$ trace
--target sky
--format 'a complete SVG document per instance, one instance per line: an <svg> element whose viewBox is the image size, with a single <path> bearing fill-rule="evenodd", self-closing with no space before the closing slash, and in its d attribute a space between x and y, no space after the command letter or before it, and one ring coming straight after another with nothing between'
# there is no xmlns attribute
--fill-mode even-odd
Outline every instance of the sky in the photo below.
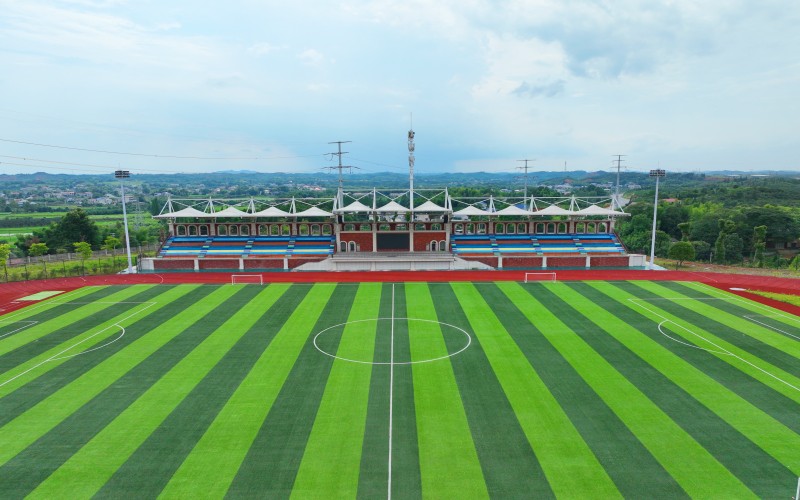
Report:
<svg viewBox="0 0 800 500"><path fill-rule="evenodd" d="M675 171L800 169L800 2L767 0L303 0L168 0L0 0L0 173L110 173L119 167L135 174L248 170L263 172L318 172L337 164L335 141L345 141L343 163L367 172L408 172L407 130L412 126L416 134L415 172L513 172L528 158L531 175L538 170L611 170L616 154L632 172L658 168Z"/></svg>

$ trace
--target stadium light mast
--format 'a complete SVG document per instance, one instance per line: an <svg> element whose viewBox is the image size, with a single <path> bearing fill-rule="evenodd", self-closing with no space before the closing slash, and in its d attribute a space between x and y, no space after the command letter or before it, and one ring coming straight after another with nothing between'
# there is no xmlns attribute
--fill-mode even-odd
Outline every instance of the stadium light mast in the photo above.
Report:
<svg viewBox="0 0 800 500"><path fill-rule="evenodd" d="M616 186L614 200L612 204L612 210L622 208L619 200L620 175L620 171L622 167L623 157L628 155L612 155L617 157L615 158L617 174L616 177Z"/></svg>
<svg viewBox="0 0 800 500"><path fill-rule="evenodd" d="M524 197L527 201L528 185L528 172L529 168L528 161L533 162L537 160L533 159L523 159L521 160L516 160L519 162L524 162L524 166L517 167L518 170L522 170L524 174Z"/></svg>
<svg viewBox="0 0 800 500"><path fill-rule="evenodd" d="M415 150L415 141L414 143L415 133L413 130L413 122L411 122L407 137L409 156L408 160L409 164L409 207L411 211L411 218L413 223L414 195L414 172L415 158L414 154Z"/></svg>
<svg viewBox="0 0 800 500"><path fill-rule="evenodd" d="M330 167L325 167L325 169L333 171L334 170L338 170L338 184L337 199L339 207L341 208L343 203L343 180L342 173L343 169L346 169L359 168L355 167L342 165L342 155L349 152L342 152L342 144L349 143L352 141L334 141L327 144L338 144L338 151L329 154L338 156L338 166Z"/></svg>
<svg viewBox="0 0 800 500"><path fill-rule="evenodd" d="M652 230L652 234L650 254L650 261L647 269L653 270L654 266L655 243L656 237L657 207L658 201L659 179L666 176L666 171L662 169L650 170L649 177L655 177L656 181L655 194Z"/></svg>
<svg viewBox="0 0 800 500"><path fill-rule="evenodd" d="M130 172L126 170L115 170L115 178L120 179L123 216L124 230L126 246L127 261L128 265L127 271L128 275L133 273L130 247L130 243L126 207L126 199L124 188L124 179L130 178Z"/></svg>

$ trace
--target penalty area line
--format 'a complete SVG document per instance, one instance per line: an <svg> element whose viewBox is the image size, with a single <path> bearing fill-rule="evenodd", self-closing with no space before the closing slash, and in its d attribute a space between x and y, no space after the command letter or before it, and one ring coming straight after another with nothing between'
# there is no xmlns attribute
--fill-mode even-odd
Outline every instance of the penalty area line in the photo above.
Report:
<svg viewBox="0 0 800 500"><path fill-rule="evenodd" d="M38 323L38 321L29 320L17 321L10 321L0 320L0 323L20 323L25 325L14 330L4 334L0 335L0 339L18 332L22 330L26 329Z"/></svg>
<svg viewBox="0 0 800 500"><path fill-rule="evenodd" d="M633 303L654 315L662 319L662 321L659 325L658 329L660 333L671 340L715 354L729 356L734 358L760 371L770 377L799 392L799 388L736 354L706 338L698 333L651 309L639 303L642 299L628 299ZM717 348L719 351L709 349L679 341L664 333L661 326L667 323L671 323L679 328Z"/></svg>
<svg viewBox="0 0 800 500"><path fill-rule="evenodd" d="M29 368L9 379L0 383L0 388L49 362L68 359L79 355L88 353L107 346L117 341L123 337L125 333L125 328L121 326L121 323L143 312L157 304L157 302L140 302L137 304L144 304L146 307L134 312L114 323L56 353L44 360ZM115 326L122 330L121 334L113 340L102 345L70 355L63 355L76 347L94 338Z"/></svg>

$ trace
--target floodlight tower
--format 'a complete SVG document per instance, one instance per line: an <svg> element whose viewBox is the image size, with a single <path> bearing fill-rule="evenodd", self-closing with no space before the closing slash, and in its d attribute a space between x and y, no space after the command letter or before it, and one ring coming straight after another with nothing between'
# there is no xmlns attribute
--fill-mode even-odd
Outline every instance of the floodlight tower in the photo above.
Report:
<svg viewBox="0 0 800 500"><path fill-rule="evenodd" d="M617 209L621 208L619 200L620 175L621 165L623 158L627 155L613 155L617 157L614 161L616 164L617 175L616 176L616 186L614 200L612 204L612 209Z"/></svg>
<svg viewBox="0 0 800 500"><path fill-rule="evenodd" d="M125 236L127 260L128 266L127 270L128 274L133 274L131 255L126 207L126 203L124 187L124 179L130 178L130 172L126 170L115 170L115 178L120 179L123 214L124 232Z"/></svg>
<svg viewBox="0 0 800 500"><path fill-rule="evenodd" d="M656 232L657 212L659 181L659 179L666 176L666 171L662 169L655 169L650 171L649 176L651 177L655 177L656 181L655 193L654 208L652 228L652 233L650 259L648 269L652 270L654 267L654 260L655 248Z"/></svg>
<svg viewBox="0 0 800 500"><path fill-rule="evenodd" d="M415 141L414 143L415 133L413 130L413 123L408 131L409 169L409 196L410 200L409 205L411 212L412 222L413 220L414 198L414 170L415 158L414 154L415 150Z"/></svg>

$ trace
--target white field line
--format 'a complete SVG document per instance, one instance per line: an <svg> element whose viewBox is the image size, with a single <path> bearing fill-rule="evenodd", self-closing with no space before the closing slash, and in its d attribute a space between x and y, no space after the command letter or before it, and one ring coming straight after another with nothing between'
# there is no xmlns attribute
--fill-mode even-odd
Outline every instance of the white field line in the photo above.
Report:
<svg viewBox="0 0 800 500"><path fill-rule="evenodd" d="M713 299L713 298L735 302L741 302L751 307L769 312L771 317L775 317L785 319L793 322L800 323L800 318L796 316L785 313L781 311L757 302L750 300L746 300L740 297L731 295L714 287L700 283L688 283L696 288L701 289L704 293L708 293L716 296L707 299ZM650 299L654 301L659 299Z"/></svg>
<svg viewBox="0 0 800 500"><path fill-rule="evenodd" d="M317 333L313 339L313 343L316 349L321 353L336 359L355 363L375 365L407 365L427 363L446 359L457 355L471 346L472 337L464 329L454 325L438 321L418 318L404 318L394 317L392 318L382 318L355 320L331 326ZM465 346L453 353L435 358L414 361L392 362L384 362L359 360L342 357L328 352L320 347L317 342L318 338L327 332L336 328L342 327L348 324L352 324L364 322L392 321L392 333L395 320L415 321L431 323L447 326L459 331L464 334L467 340Z"/></svg>
<svg viewBox="0 0 800 500"><path fill-rule="evenodd" d="M668 323L673 323L671 324L681 327L678 324L670 320L665 320L658 324L658 329L661 334L666 337L673 341L684 345L693 348L717 354L726 355L730 355L730 353L725 351L717 351L698 346L698 345L675 338L666 333L662 328L662 326Z"/></svg>
<svg viewBox="0 0 800 500"><path fill-rule="evenodd" d="M800 392L800 388L797 387L764 369L748 361L688 328L685 327L640 303L649 301L649 299L628 298L632 303L644 309L663 320L659 325L659 332L674 341L677 340L663 332L660 326L666 323L671 323L681 329L715 347L718 351L696 346L698 348L716 354L731 356L773 378L778 381L795 390ZM674 300L669 298L657 298L651 300ZM696 300L688 298L679 298L675 300ZM678 341L683 344L688 345L688 343Z"/></svg>
<svg viewBox="0 0 800 500"><path fill-rule="evenodd" d="M87 353L108 345L120 339L125 334L125 329L119 324L145 311L151 307L157 304L157 302L88 302L85 304L98 303L120 304L124 303L141 304L147 306L134 312L114 323L104 328L82 340L77 342L33 366L9 379L0 384L0 388L5 385L41 366L46 363L58 360L70 358L78 355ZM110 329L115 326L123 330L120 336L112 341L102 345L73 355L63 356L65 353Z"/></svg>
<svg viewBox="0 0 800 500"><path fill-rule="evenodd" d="M387 498L391 500L392 486L392 455L393 433L393 389L394 367L394 328L395 306L395 286L393 283L392 288L391 321L390 364L389 410L388 436L389 438L388 445L388 475Z"/></svg>
<svg viewBox="0 0 800 500"><path fill-rule="evenodd" d="M0 320L0 323L21 323L26 324L10 332L0 335L0 339L30 327L38 323L38 321L29 320L17 321L12 321Z"/></svg>
<svg viewBox="0 0 800 500"><path fill-rule="evenodd" d="M774 330L787 336L800 340L800 337L797 336L761 321L756 320L753 316L749 316L745 315L744 318L770 329ZM764 317L768 318L772 316L764 315L759 315L759 317Z"/></svg>

